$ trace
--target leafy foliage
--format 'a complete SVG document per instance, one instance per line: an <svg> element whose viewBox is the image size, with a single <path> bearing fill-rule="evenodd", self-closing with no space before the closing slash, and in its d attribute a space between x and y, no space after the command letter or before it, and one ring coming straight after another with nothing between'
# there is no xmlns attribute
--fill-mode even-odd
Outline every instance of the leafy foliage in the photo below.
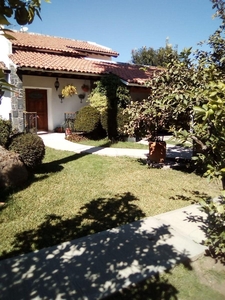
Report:
<svg viewBox="0 0 225 300"><path fill-rule="evenodd" d="M27 134L21 133L23 134L18 134L13 136L10 143L9 148L10 151L13 151L19 154L21 159L26 166L31 169L33 169L41 163L44 157L45 153L45 146L42 139L37 135L30 133L25 133Z"/></svg>
<svg viewBox="0 0 225 300"><path fill-rule="evenodd" d="M90 104L90 106L94 107L101 113L107 109L108 105L108 100L105 94L103 94L97 91L98 92L92 92L88 98L88 100Z"/></svg>
<svg viewBox="0 0 225 300"><path fill-rule="evenodd" d="M19 25L23 25L30 24L32 23L36 15L41 19L40 13L41 9L41 1L39 0L31 0L27 1L23 0L3 0L1 1L0 2L0 24L5 25L10 25L10 23L8 19L13 17ZM46 0L44 1L50 3L50 0Z"/></svg>
<svg viewBox="0 0 225 300"><path fill-rule="evenodd" d="M128 114L126 113L124 113L124 109L121 108L116 111L117 115L116 113L117 134L116 139L120 139L120 137L126 135L125 132L125 126L128 122ZM104 130L106 131L107 135L109 135L108 131L110 130L110 126L112 125L109 120L109 114L112 114L112 111L109 109L107 109L102 112L100 120L101 122L101 124Z"/></svg>
<svg viewBox="0 0 225 300"><path fill-rule="evenodd" d="M201 91L201 95L206 101L206 102L194 107L195 118L194 129L195 136L199 141L200 146L201 144L201 150L198 155L198 159L199 159L207 166L207 170L205 174L209 179L213 177L218 177L222 179L223 187L225 189L225 184L224 180L225 174L225 130L224 126L225 122L225 83L220 81L215 81L209 83L204 91Z"/></svg>
<svg viewBox="0 0 225 300"><path fill-rule="evenodd" d="M76 94L77 94L77 90L75 86L71 84L67 85L62 89L62 95L64 98L71 97Z"/></svg>
<svg viewBox="0 0 225 300"><path fill-rule="evenodd" d="M73 133L70 135L66 136L66 139L72 142L79 142L87 140L87 138L82 135L74 133Z"/></svg>
<svg viewBox="0 0 225 300"><path fill-rule="evenodd" d="M188 58L191 52L191 49L186 49L181 53L179 58L171 56L169 56L170 62L167 68L155 74L155 75L147 84L151 89L151 93L148 98L141 101L134 101L129 105L127 107L126 111L130 116L130 122L126 129L129 135L136 135L147 136L152 140L157 140L160 131L176 129L181 127L181 120L184 120L185 115L185 122L182 122L182 127L185 123L185 128L190 127L191 100L190 102L191 95L191 91L195 88L198 83L196 76L196 71L194 66L190 62Z"/></svg>
<svg viewBox="0 0 225 300"><path fill-rule="evenodd" d="M96 87L92 92L89 98L91 106L96 107L100 111L101 115L101 122L103 127L107 133L110 140L117 140L119 135L118 123L117 121L118 109L122 109L126 107L129 102L130 104L130 95L129 91L126 87L117 76L111 74L107 76L102 77L100 81L96 82Z"/></svg>
<svg viewBox="0 0 225 300"><path fill-rule="evenodd" d="M81 108L77 115L76 119L75 120L75 130L80 131L84 131L82 132L89 133L94 131L98 128L100 121L100 115L99 111L95 108L90 106L86 106L82 108Z"/></svg>
<svg viewBox="0 0 225 300"><path fill-rule="evenodd" d="M0 146L4 146L2 147L7 148L7 146L9 142L10 135L12 130L11 122L8 120L6 120L0 119Z"/></svg>
<svg viewBox="0 0 225 300"><path fill-rule="evenodd" d="M173 48L166 44L166 48L162 47L156 50L155 50L151 47L148 48L145 46L138 49L133 49L131 53L132 57L132 63L140 65L159 66L166 66L169 61L169 55L172 55L174 58L178 55L176 50L172 49Z"/></svg>
<svg viewBox="0 0 225 300"><path fill-rule="evenodd" d="M217 257L219 259L224 263L225 263L225 198L222 196L216 200L212 201L211 199L203 200L201 202L201 210L205 212L207 215L207 222L206 235L207 239L205 240L204 244L208 246L210 255L213 256Z"/></svg>

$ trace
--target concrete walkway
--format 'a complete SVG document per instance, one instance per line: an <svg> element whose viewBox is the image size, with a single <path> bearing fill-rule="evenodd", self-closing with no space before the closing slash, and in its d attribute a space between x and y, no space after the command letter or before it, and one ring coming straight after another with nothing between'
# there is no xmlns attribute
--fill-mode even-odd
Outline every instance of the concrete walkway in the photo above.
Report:
<svg viewBox="0 0 225 300"><path fill-rule="evenodd" d="M101 155L112 156L127 156L137 158L146 158L148 154L148 150L134 149L111 148L107 147L103 148L101 147L87 146L71 142L65 139L65 133L51 133L49 134L41 134L40 136L43 140L46 146L60 150L67 150L78 153L85 153ZM185 148L178 146L167 144L167 158L175 158L190 159L192 154L192 148Z"/></svg>
<svg viewBox="0 0 225 300"><path fill-rule="evenodd" d="M0 299L79 299L102 299L124 288L148 278L152 275L172 268L175 264L188 263L204 253L205 247L201 244L205 237L204 232L206 216L200 211L197 205L191 205L184 208L147 218L133 223L78 239L28 254L0 261ZM89 147L74 144L63 140L62 135L52 134L42 138L48 147L79 152L89 151L96 154L113 155L112 151L105 152L101 149L95 151ZM114 155L122 155L120 151L116 148ZM137 152L144 156L146 151L142 152ZM128 152L136 157L137 153Z"/></svg>
<svg viewBox="0 0 225 300"><path fill-rule="evenodd" d="M148 278L158 272L162 272L182 263L189 264L190 260L194 259L203 253L206 248L200 244L204 238L204 234L202 230L203 223L198 220L200 216L204 217L195 204L187 207L152 217L147 218L140 221L102 232L86 237L63 243L59 245L28 254L0 261L0 299L7 299L14 300L21 299L25 300L36 299L102 299L124 288ZM191 222L192 218L199 221Z"/></svg>

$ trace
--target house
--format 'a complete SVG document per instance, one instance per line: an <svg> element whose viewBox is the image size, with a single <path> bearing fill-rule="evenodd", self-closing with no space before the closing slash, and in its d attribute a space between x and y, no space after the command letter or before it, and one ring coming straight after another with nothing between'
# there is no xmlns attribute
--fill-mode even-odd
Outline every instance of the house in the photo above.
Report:
<svg viewBox="0 0 225 300"><path fill-rule="evenodd" d="M116 74L129 89L133 100L137 99L144 98L148 95L149 91L144 84L155 72L156 68L152 67L145 71L141 70L139 66L126 63L119 63L112 61L112 57L118 57L119 54L113 50L95 43L31 33L25 32L11 31L11 38L8 39L0 35L0 61L2 66L6 71L6 80L15 86L14 92L6 92L2 98L0 108L0 117L5 118L11 118L13 126L21 131L24 129L25 121L24 112L37 112L37 126L39 131L53 131L55 127L60 126L64 121L64 114L70 112L77 112L82 107L88 104L87 98L93 87L95 81L108 74ZM62 98L61 93L63 87L72 84L77 88L77 94L65 99ZM82 85L88 86L88 90L82 91Z"/></svg>

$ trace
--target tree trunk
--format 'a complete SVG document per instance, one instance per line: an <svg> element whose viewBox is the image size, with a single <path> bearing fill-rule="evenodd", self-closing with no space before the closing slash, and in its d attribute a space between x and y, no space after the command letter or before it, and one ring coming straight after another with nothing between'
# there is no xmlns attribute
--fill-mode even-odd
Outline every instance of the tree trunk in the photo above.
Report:
<svg viewBox="0 0 225 300"><path fill-rule="evenodd" d="M221 180L222 182L222 189L225 190L225 176L224 177L223 176Z"/></svg>

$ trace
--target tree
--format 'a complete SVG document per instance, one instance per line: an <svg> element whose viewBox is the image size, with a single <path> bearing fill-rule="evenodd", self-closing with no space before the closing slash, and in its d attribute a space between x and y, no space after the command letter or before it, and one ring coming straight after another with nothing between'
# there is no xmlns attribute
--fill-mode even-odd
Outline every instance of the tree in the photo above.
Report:
<svg viewBox="0 0 225 300"><path fill-rule="evenodd" d="M198 153L195 159L205 165L206 171L204 175L210 178L214 177L218 177L222 179L223 189L225 189L225 132L224 128L225 120L225 78L224 70L221 66L221 62L216 60L216 53L218 49L225 48L225 39L220 38L220 47L213 47L217 39L217 35L211 35L210 44L215 51L211 51L208 53L198 51L194 61L190 59L191 49L187 49L181 53L180 58L170 58L170 62L166 68L154 76L152 80L148 83L152 90L147 100L140 102L134 102L129 105L127 109L132 118L130 123L128 129L134 132L143 131L151 136L155 134L155 128L169 125L175 136L184 141L190 139L199 146L197 151ZM186 122L180 122L183 118L186 115Z"/></svg>
<svg viewBox="0 0 225 300"><path fill-rule="evenodd" d="M97 108L100 112L102 117L104 117L104 125L103 127L106 131L110 140L114 142L118 140L119 135L118 120L119 110L125 108L130 101L130 95L129 91L126 87L116 75L110 74L108 76L102 77L100 81L96 82L96 86L89 97L90 105Z"/></svg>
<svg viewBox="0 0 225 300"><path fill-rule="evenodd" d="M40 13L41 9L41 0L28 0L30 1L22 0L0 0L0 24L3 25L10 25L10 23L9 19L13 17L19 25L23 25L30 24L32 23L36 15L41 19ZM49 2L50 4L50 0L45 0L45 2Z"/></svg>
<svg viewBox="0 0 225 300"><path fill-rule="evenodd" d="M171 46L167 44L165 48L164 47L158 48L160 49L155 50L151 47L148 48L145 46L136 50L132 50L131 54L132 56L132 63L140 65L160 66L164 66L169 62L168 59L169 55L176 56L177 56L177 51L173 49L172 48Z"/></svg>

